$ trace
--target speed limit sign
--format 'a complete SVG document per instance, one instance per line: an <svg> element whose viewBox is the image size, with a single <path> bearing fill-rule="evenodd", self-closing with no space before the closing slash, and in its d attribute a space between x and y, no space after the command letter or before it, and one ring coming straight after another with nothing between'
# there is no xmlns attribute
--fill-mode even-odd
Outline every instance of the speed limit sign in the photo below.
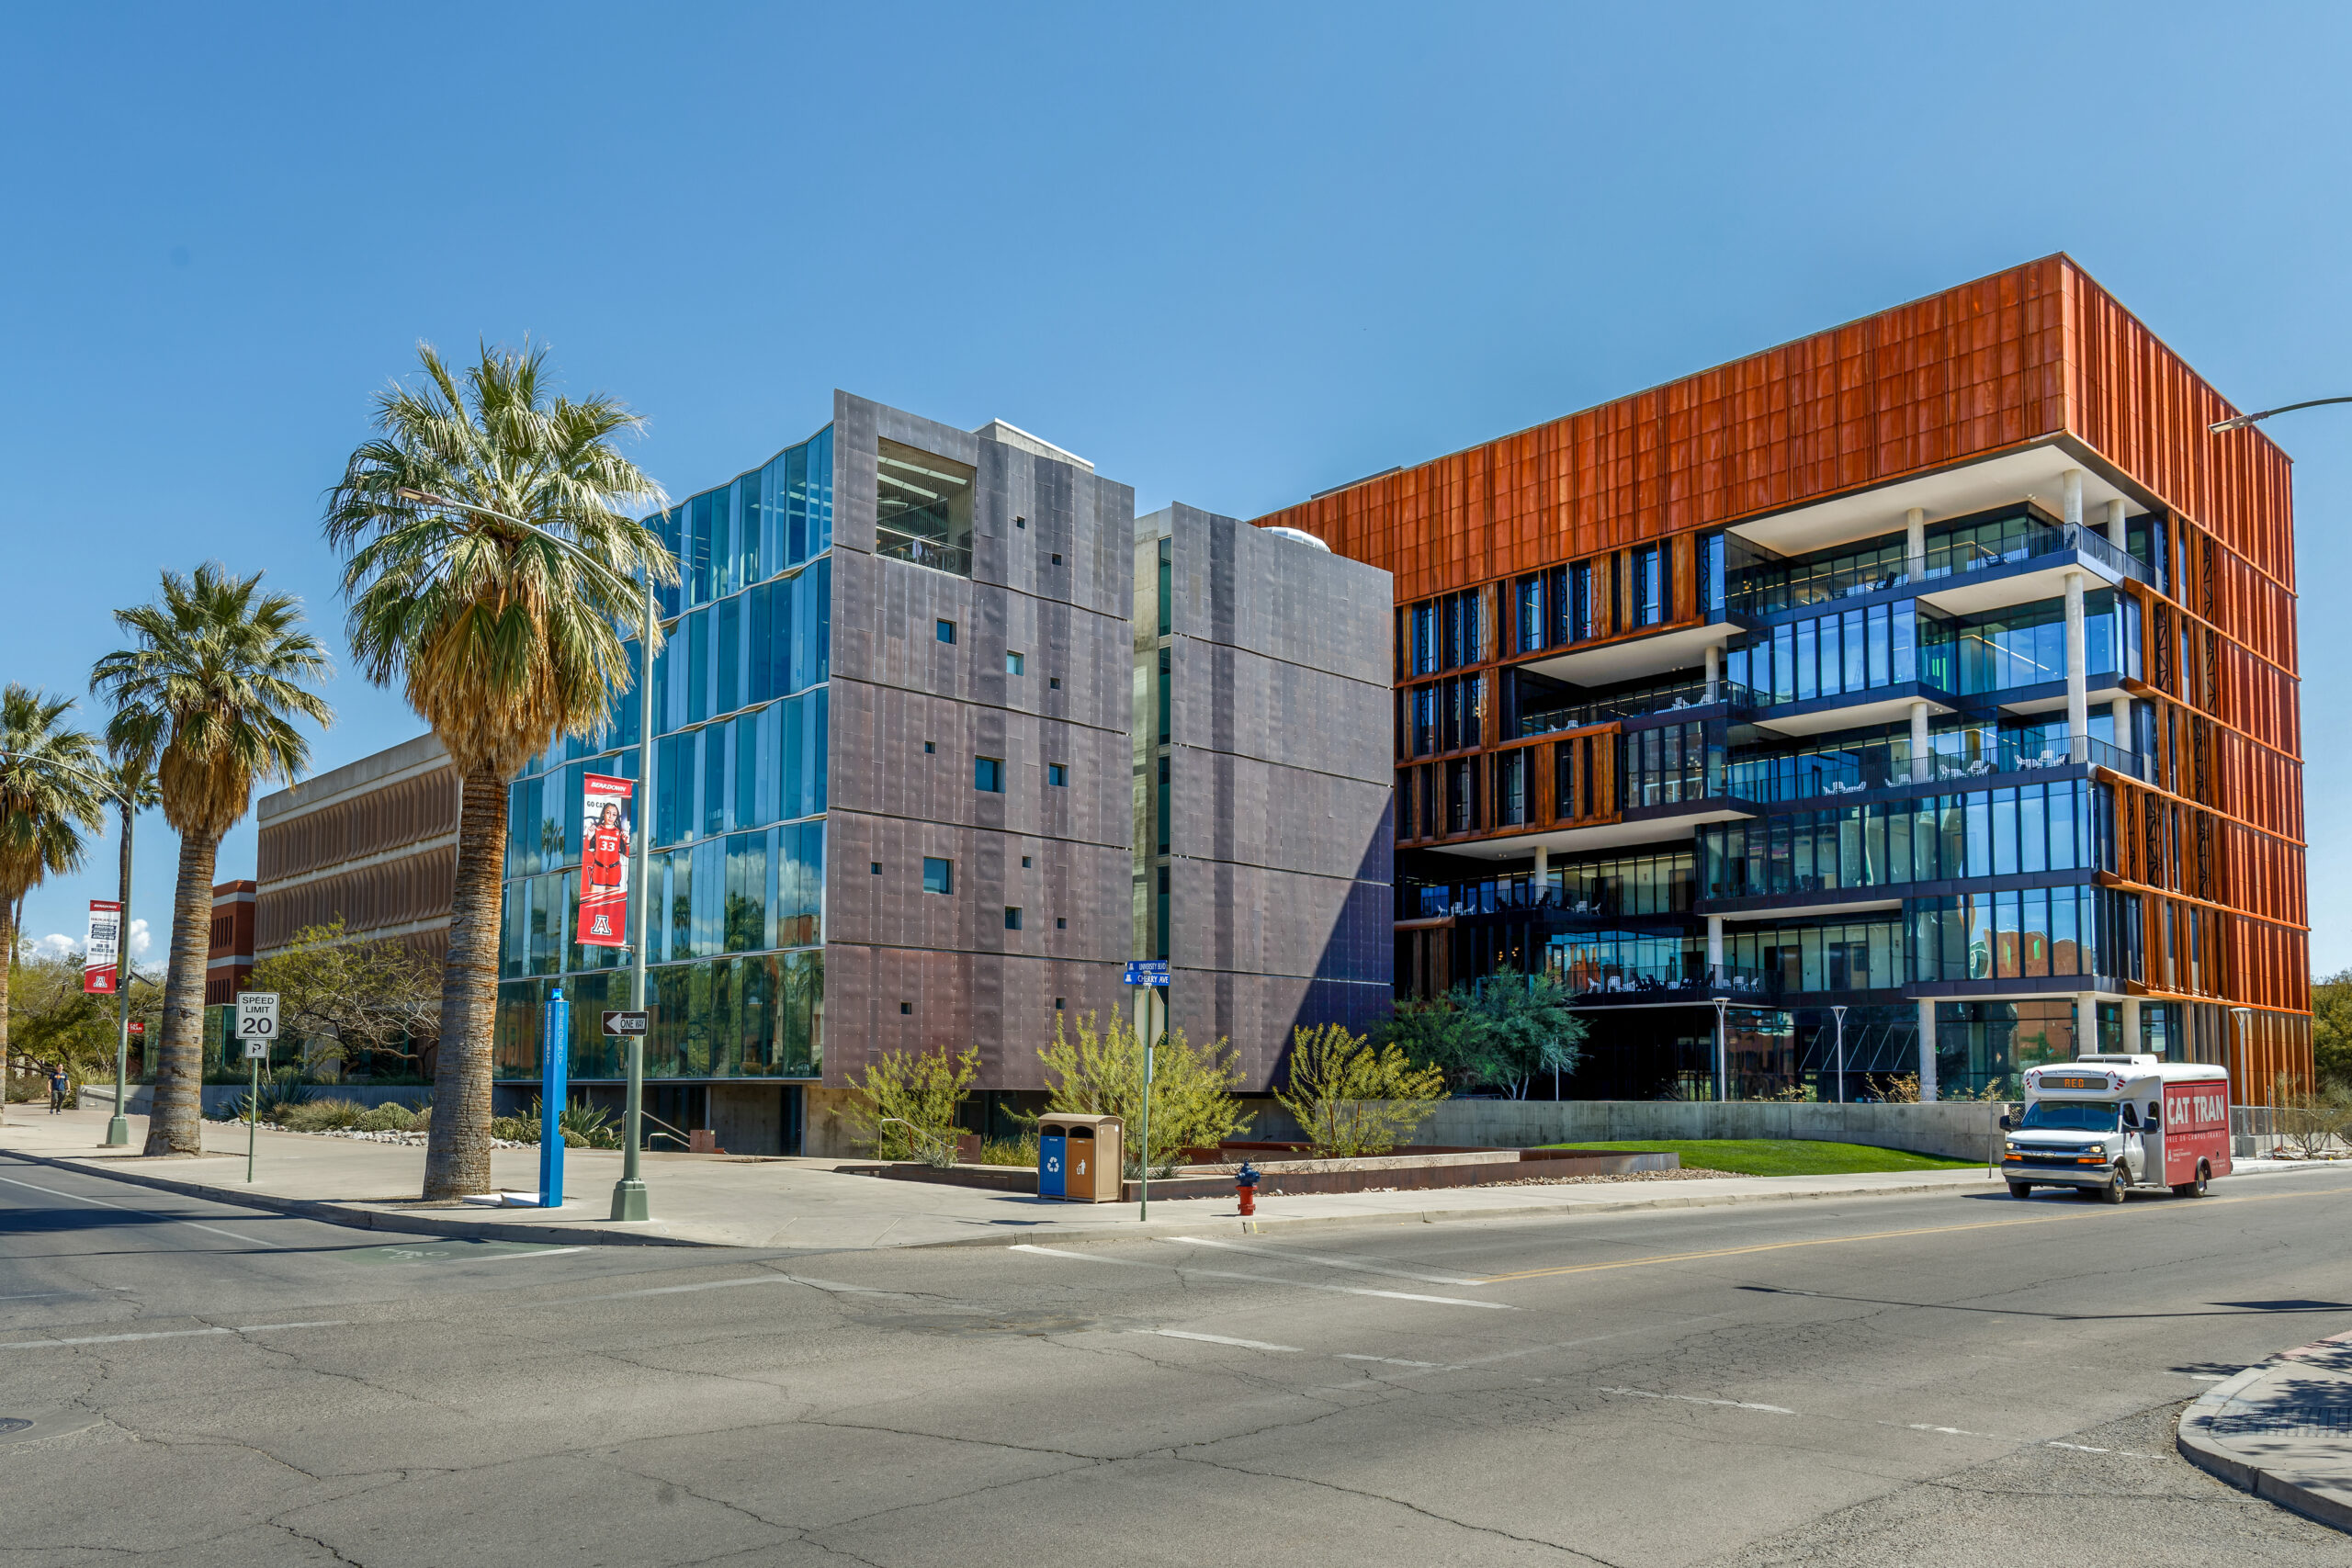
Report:
<svg viewBox="0 0 2352 1568"><path fill-rule="evenodd" d="M243 1044L243 1055L250 1059L266 1059L269 1048L278 1031L279 1012L279 997L277 993L239 992L237 996L235 1017L237 1037Z"/></svg>

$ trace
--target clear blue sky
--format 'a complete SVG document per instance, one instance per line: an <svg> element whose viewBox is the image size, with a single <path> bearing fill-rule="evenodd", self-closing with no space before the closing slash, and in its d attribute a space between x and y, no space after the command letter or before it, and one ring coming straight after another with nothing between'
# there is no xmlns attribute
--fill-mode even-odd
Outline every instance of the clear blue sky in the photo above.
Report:
<svg viewBox="0 0 2352 1568"><path fill-rule="evenodd" d="M156 570L214 558L300 593L340 656L342 615L317 515L379 387L412 366L414 344L544 339L570 388L616 392L651 422L636 456L675 494L726 478L824 422L835 385L967 427L1000 416L1090 457L1153 508L1173 498L1246 517L1363 473L1450 450L2054 251L2066 249L2242 407L2352 391L2346 62L2352 15L2340 6L1038 6L456 5L10 6L1 17L0 522L10 548L0 675L76 694L115 635L107 612L153 594ZM2352 408L2292 416L2271 428L2298 462L2314 964L2352 964L2352 828L2335 815L2352 706L2342 531ZM328 768L419 731L399 698L341 677L314 761ZM80 933L83 900L113 890L110 837L84 873L32 895L29 931ZM157 816L142 828L135 912L165 924L175 844ZM251 818L223 847L221 877L252 874Z"/></svg>

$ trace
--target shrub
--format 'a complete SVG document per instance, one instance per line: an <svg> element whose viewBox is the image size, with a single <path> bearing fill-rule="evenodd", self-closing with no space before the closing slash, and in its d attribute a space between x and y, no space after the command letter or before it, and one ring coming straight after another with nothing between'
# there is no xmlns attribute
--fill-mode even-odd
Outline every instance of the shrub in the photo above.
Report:
<svg viewBox="0 0 2352 1568"><path fill-rule="evenodd" d="M978 1156L981 1165L1023 1168L1035 1168L1038 1158L1038 1135L1033 1131L1012 1142L994 1140L984 1142Z"/></svg>
<svg viewBox="0 0 2352 1568"><path fill-rule="evenodd" d="M489 1127L490 1134L493 1139L534 1143L539 1141L541 1134L539 1116L534 1114L527 1117L515 1116L492 1118Z"/></svg>
<svg viewBox="0 0 2352 1568"><path fill-rule="evenodd" d="M355 1124L358 1130L372 1132L412 1132L416 1126L416 1114L399 1102L388 1101L367 1111Z"/></svg>
<svg viewBox="0 0 2352 1568"><path fill-rule="evenodd" d="M353 1100L334 1098L320 1098L285 1106L274 1120L288 1131L310 1132L346 1129L356 1126L368 1110Z"/></svg>
<svg viewBox="0 0 2352 1568"><path fill-rule="evenodd" d="M896 1052L883 1054L869 1064L864 1082L852 1082L854 1097L849 1115L878 1158L917 1158L942 1169L955 1163L957 1111L978 1071L978 1053L971 1049L952 1059L943 1050L920 1055Z"/></svg>
<svg viewBox="0 0 2352 1568"><path fill-rule="evenodd" d="M1155 1176L1173 1169L1186 1145L1212 1145L1246 1129L1250 1120L1232 1093L1242 1078L1236 1052L1228 1054L1224 1039L1205 1048L1191 1046L1181 1030L1163 1035L1153 1048L1150 1096L1150 1161ZM1075 1040L1066 1034L1061 1015L1057 1015L1054 1043L1038 1055L1054 1078L1048 1109L1064 1112L1116 1115L1123 1123L1125 1175L1137 1176L1143 1166L1144 1046L1125 1018L1114 1012L1098 1032L1095 1013L1077 1016Z"/></svg>
<svg viewBox="0 0 2352 1568"><path fill-rule="evenodd" d="M1376 1047L1336 1022L1314 1029L1296 1028L1288 1066L1288 1090L1276 1089L1274 1099L1296 1119L1316 1154L1344 1158L1383 1154L1404 1141L1447 1095L1444 1070L1437 1066L1414 1067L1402 1047L1395 1043Z"/></svg>

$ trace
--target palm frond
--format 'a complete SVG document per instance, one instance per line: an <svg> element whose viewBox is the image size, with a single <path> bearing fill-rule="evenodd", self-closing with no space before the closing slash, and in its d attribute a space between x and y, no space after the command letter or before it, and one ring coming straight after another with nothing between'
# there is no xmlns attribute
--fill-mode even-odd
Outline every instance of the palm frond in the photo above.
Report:
<svg viewBox="0 0 2352 1568"><path fill-rule="evenodd" d="M0 902L11 903L48 877L79 870L85 850L84 833L103 828L106 794L91 775L103 776L107 765L94 737L64 722L74 705L72 698L57 697L14 682L0 689Z"/></svg>

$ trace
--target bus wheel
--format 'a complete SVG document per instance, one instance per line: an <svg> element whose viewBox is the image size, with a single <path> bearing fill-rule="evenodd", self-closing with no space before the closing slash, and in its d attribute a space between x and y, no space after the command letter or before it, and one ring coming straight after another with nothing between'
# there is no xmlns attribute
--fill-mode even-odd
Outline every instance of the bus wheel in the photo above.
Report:
<svg viewBox="0 0 2352 1568"><path fill-rule="evenodd" d="M2023 1200L2029 1198L2032 1190L2031 1183L2012 1180L2007 1183L2009 1195L2014 1199Z"/></svg>
<svg viewBox="0 0 2352 1568"><path fill-rule="evenodd" d="M2127 1172L2119 1165L2113 1179L2107 1186L2098 1190L2098 1194L2106 1203L2120 1204L2126 1201L2128 1179Z"/></svg>
<svg viewBox="0 0 2352 1568"><path fill-rule="evenodd" d="M2211 1174L2209 1166L2205 1161L2199 1160L2193 1181L2174 1186L2172 1190L2177 1196L2193 1198L2206 1195L2210 1183Z"/></svg>

